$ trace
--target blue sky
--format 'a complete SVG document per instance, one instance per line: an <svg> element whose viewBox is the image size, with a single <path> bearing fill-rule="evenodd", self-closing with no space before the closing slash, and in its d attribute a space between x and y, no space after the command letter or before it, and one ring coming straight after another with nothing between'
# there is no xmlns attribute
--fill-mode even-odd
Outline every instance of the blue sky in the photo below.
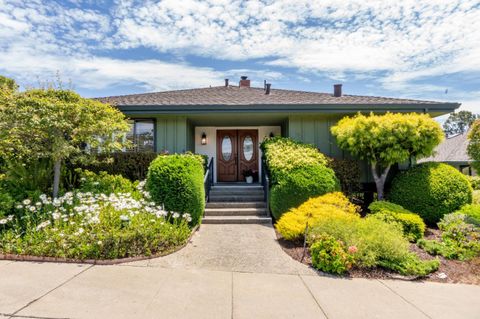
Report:
<svg viewBox="0 0 480 319"><path fill-rule="evenodd" d="M222 85L225 77L236 83L241 75L248 75L254 85L261 86L265 78L273 87L323 92L331 92L333 83L343 83L345 94L356 94L453 101L463 102L463 109L480 112L480 2L467 0L387 1L374 0L366 1L341 0L251 1L220 0L200 1L183 0L145 1L114 0L108 1L78 0L52 1L32 0L26 1L0 0L0 74L14 78L24 87L30 87L59 77L84 96L90 97Z"/></svg>

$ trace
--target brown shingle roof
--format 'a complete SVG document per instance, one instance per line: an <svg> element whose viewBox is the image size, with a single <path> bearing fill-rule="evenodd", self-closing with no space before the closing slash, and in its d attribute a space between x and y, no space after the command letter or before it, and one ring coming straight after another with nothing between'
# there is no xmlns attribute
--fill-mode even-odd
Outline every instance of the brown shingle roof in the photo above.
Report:
<svg viewBox="0 0 480 319"><path fill-rule="evenodd" d="M419 104L443 104L440 102L427 101L369 96L344 95L340 97L334 97L332 94L278 89L272 89L271 94L266 95L263 88L244 87L232 86L220 86L216 87L148 93L98 98L100 101L119 106L172 105L282 105L320 105L324 104L359 105L378 105L382 104L386 105Z"/></svg>
<svg viewBox="0 0 480 319"><path fill-rule="evenodd" d="M438 145L433 156L419 160L418 163L425 162L431 162L429 161L438 162L470 162L472 161L468 155L467 151L468 143L468 134L464 133L450 138L445 139L440 145Z"/></svg>

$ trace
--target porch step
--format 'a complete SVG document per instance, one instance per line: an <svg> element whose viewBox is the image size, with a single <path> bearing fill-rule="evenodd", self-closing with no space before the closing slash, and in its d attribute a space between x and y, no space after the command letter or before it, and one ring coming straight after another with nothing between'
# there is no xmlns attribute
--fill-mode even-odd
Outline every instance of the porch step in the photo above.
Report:
<svg viewBox="0 0 480 319"><path fill-rule="evenodd" d="M209 200L211 202L249 202L262 201L264 200L264 196L263 194L255 195L243 195L237 194L239 195L219 194L214 194L210 193Z"/></svg>
<svg viewBox="0 0 480 319"><path fill-rule="evenodd" d="M205 216L202 221L203 224L268 224L272 222L272 220L270 217L248 216Z"/></svg>
<svg viewBox="0 0 480 319"><path fill-rule="evenodd" d="M218 188L216 189L212 188L210 192L210 196L230 195L234 196L237 195L254 195L263 196L264 192L263 189L259 189L255 188L251 189L250 188L246 189L234 189Z"/></svg>
<svg viewBox="0 0 480 319"><path fill-rule="evenodd" d="M266 203L262 201L263 202L208 202L206 203L206 207L207 209L214 208L264 208L266 207Z"/></svg>
<svg viewBox="0 0 480 319"><path fill-rule="evenodd" d="M266 208L206 208L205 211L205 216L252 216L267 217L267 213Z"/></svg>

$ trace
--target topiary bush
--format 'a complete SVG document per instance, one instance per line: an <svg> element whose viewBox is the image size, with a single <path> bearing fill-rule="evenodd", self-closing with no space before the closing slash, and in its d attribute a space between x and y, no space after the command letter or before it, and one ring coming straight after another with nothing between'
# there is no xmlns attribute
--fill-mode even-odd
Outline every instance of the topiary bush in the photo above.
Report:
<svg viewBox="0 0 480 319"><path fill-rule="evenodd" d="M313 227L315 223L323 218L327 217L335 216L340 219L346 219L359 218L358 207L350 202L343 194L339 192L331 193L310 199L298 207L290 210L279 219L275 226L277 230L285 239L290 240L302 239L305 234L307 223L309 227Z"/></svg>
<svg viewBox="0 0 480 319"><path fill-rule="evenodd" d="M331 192L339 190L339 183L335 176L333 170L323 165L317 165L315 166L308 166L296 168L277 177L277 183L272 187L270 197L270 207L274 218L278 220L282 215L290 209L298 206L310 198L325 194Z"/></svg>
<svg viewBox="0 0 480 319"><path fill-rule="evenodd" d="M329 161L329 165L334 171L336 176L339 180L341 187L342 192L349 194L360 191L361 187L360 181L361 177L360 162L357 160L331 158Z"/></svg>
<svg viewBox="0 0 480 319"><path fill-rule="evenodd" d="M409 210L420 215L428 225L435 225L444 215L452 212L458 209L464 205L472 203L472 187L466 177L452 166L440 163L424 163L400 173L393 179L390 191L388 195L389 200L400 205Z"/></svg>
<svg viewBox="0 0 480 319"><path fill-rule="evenodd" d="M188 154L176 154L172 155L160 155L150 165L147 178L147 187L151 197L155 202L164 206L166 210L190 214L192 218L192 224L197 224L201 222L205 204L205 193L203 181L203 159L201 156Z"/></svg>
<svg viewBox="0 0 480 319"><path fill-rule="evenodd" d="M403 232L406 238L410 241L415 242L419 239L423 237L425 230L426 226L422 219L419 215L413 213L405 209L401 206L387 201L377 201L370 204L369 208L372 214L371 216L389 223L397 223L402 226Z"/></svg>
<svg viewBox="0 0 480 319"><path fill-rule="evenodd" d="M472 186L473 190L480 190L480 176L470 176L466 175L467 178L470 182Z"/></svg>

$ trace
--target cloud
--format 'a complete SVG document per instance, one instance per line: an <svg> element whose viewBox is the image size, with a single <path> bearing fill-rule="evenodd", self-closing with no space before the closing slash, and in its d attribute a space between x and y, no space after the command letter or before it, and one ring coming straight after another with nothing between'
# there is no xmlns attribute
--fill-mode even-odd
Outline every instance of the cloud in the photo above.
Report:
<svg viewBox="0 0 480 319"><path fill-rule="evenodd" d="M67 3L39 0L24 1L14 0L0 0L0 69L19 77L28 77L60 71L85 88L124 85L132 82L149 89L188 87L209 85L227 76L237 76L243 73L261 79L283 79L288 72L296 73L293 77L325 76L337 80L370 78L386 90L408 94L412 91L435 92L445 90L441 85L428 83L418 84L420 80L427 81L439 76L467 72L480 74L480 31L480 4L474 0L381 1L287 0L266 1L212 0L197 1L191 0L115 0L107 10L105 2L72 0ZM177 57L177 61L191 56L208 58L212 61L255 61L255 67L224 69L199 67L188 63L149 57L146 61L108 57L111 52L146 49L160 54Z"/></svg>

